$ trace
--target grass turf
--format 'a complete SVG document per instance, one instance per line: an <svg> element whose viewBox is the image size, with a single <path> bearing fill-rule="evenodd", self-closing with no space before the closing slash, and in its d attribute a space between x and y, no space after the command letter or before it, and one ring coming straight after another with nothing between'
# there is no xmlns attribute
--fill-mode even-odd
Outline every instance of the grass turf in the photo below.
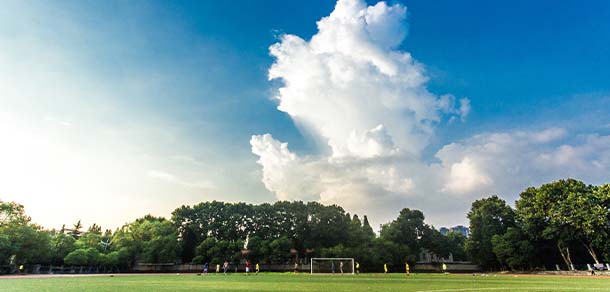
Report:
<svg viewBox="0 0 610 292"><path fill-rule="evenodd" d="M0 291L170 291L351 291L455 291L610 291L610 278L539 276L492 275L486 276L427 274L413 274L409 276L397 274L323 275L264 273L263 274L246 276L242 274L198 276L194 274L136 275L77 277L45 278L0 278Z"/></svg>

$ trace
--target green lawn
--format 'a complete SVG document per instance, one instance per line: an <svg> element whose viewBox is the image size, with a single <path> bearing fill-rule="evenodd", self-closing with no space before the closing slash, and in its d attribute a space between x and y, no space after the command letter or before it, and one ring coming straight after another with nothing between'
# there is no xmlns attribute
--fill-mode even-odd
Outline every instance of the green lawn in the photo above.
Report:
<svg viewBox="0 0 610 292"><path fill-rule="evenodd" d="M516 276L510 275L485 276L425 274L415 274L407 277L403 274L382 274L340 275L274 274L263 274L246 276L242 274L197 276L193 274L146 275L81 277L4 279L0 277L0 291L169 291L448 291L610 291L610 278L588 278L544 276Z"/></svg>

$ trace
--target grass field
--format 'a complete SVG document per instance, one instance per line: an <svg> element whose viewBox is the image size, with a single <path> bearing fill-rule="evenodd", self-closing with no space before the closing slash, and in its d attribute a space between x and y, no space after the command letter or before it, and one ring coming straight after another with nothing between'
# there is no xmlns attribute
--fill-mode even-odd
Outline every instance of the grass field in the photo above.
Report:
<svg viewBox="0 0 610 292"><path fill-rule="evenodd" d="M170 291L362 291L504 291L610 291L610 278L594 277L577 277L508 275L486 276L458 275L424 274L415 274L408 277L402 274L370 274L334 276L329 275L287 274L263 274L246 276L242 274L197 276L193 274L139 275L69 277L19 278L0 278L0 291Z"/></svg>

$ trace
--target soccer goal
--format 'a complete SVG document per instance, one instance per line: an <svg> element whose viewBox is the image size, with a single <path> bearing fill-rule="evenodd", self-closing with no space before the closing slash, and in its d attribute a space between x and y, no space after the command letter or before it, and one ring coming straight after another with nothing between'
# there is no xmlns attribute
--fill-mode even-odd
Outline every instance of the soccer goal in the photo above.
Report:
<svg viewBox="0 0 610 292"><path fill-rule="evenodd" d="M354 258L311 258L311 274L317 273L321 273L332 274L332 273L339 274L343 273L346 274L355 274L354 263Z"/></svg>

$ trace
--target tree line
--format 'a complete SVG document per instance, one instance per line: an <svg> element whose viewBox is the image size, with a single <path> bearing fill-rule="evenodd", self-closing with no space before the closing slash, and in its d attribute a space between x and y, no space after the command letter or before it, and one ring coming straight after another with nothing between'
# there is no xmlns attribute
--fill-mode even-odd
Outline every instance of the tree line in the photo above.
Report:
<svg viewBox="0 0 610 292"><path fill-rule="evenodd" d="M454 233L444 236L432 226L426 223L423 213L419 210L403 209L396 220L382 225L380 234L376 235L365 216L351 215L338 205L325 206L316 202L282 201L257 205L214 201L176 208L170 219L148 215L113 231L103 230L96 223L84 231L80 221L68 228L64 226L58 230L46 230L32 222L26 214L23 206L13 202L0 202L0 266L12 266L33 264L83 266L130 271L137 263L221 263L225 261L237 263L246 259L265 264L281 264L292 263L314 257L356 257L361 265L361 271L380 271L384 263L397 269L407 261L414 263L420 250L425 248L437 254L446 256L451 253L456 257L465 259L464 248L465 237L460 233Z"/></svg>
<svg viewBox="0 0 610 292"><path fill-rule="evenodd" d="M529 187L521 193L513 209L503 200L495 196L474 201L468 216L470 223L470 235L465 247L467 253L473 261L488 270L530 270L555 269L557 264L562 269L574 269L574 264L593 263L597 264L610 262L610 183L598 186L588 185L575 179L568 179L545 184L539 187Z"/></svg>
<svg viewBox="0 0 610 292"><path fill-rule="evenodd" d="M14 269L18 265L46 264L51 265L85 266L129 271L138 263L221 263L226 261L237 263L246 259L265 264L283 264L315 257L354 257L360 264L362 272L380 271L385 263L396 272L407 262L414 265L422 248L444 258L452 253L454 260L471 260L487 270L501 270L505 269L526 270L549 268L560 262L569 267L574 263L610 261L610 185L592 186L579 181L568 179L526 189L517 201L514 209L497 196L476 200L468 214L470 222L470 238L454 231L444 235L426 221L422 211L404 208L395 220L382 225L378 235L373 230L366 216L351 215L338 205L327 206L316 202L284 201L255 205L243 203L207 202L177 208L169 219L147 215L114 230L104 230L95 224L85 230L80 222L57 230L46 230L31 221L21 204L0 201L0 266Z"/></svg>

